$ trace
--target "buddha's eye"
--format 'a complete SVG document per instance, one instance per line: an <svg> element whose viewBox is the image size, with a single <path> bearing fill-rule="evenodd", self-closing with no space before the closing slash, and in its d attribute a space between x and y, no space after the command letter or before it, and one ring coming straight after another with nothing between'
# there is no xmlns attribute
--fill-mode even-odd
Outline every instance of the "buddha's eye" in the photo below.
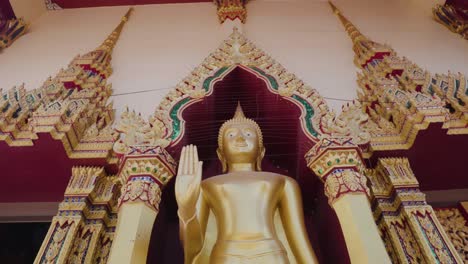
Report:
<svg viewBox="0 0 468 264"><path fill-rule="evenodd" d="M233 133L229 133L228 135L230 138L234 137L234 134Z"/></svg>
<svg viewBox="0 0 468 264"><path fill-rule="evenodd" d="M247 132L246 135L248 137L250 137L252 135L251 132Z"/></svg>

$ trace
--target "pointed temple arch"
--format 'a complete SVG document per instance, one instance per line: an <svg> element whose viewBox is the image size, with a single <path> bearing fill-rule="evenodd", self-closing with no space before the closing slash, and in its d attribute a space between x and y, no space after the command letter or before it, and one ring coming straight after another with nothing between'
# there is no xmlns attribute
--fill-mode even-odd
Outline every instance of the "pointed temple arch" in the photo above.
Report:
<svg viewBox="0 0 468 264"><path fill-rule="evenodd" d="M241 67L262 79L266 82L271 92L289 100L302 109L301 121L301 128L311 141L315 142L321 137L327 135L333 135L354 136L354 132L343 123L338 122L335 118L335 113L329 109L324 99L319 95L317 91L306 84L293 74L288 72L284 67L263 51L258 48L235 28L233 32L222 44L218 49L213 52L196 68L162 99L153 116L150 117L149 122L145 121L138 115L127 110L122 114L122 118L117 130L126 134L114 145L114 151L119 154L125 153L128 144L140 140L140 143L160 144L164 146L175 145L184 133L184 122L181 117L181 111L191 104L199 101L212 93L214 84L237 67ZM145 131L140 127L152 127ZM362 139L363 143L369 139Z"/></svg>

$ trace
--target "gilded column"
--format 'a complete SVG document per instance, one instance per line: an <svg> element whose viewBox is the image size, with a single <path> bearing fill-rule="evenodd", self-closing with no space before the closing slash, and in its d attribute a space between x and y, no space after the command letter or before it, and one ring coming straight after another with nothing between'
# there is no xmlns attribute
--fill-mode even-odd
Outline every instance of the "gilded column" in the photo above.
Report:
<svg viewBox="0 0 468 264"><path fill-rule="evenodd" d="M308 166L324 183L325 193L328 198L329 203L335 211L338 217L343 232L350 257L352 263L391 263L374 221L368 199L369 191L366 185L367 179L361 172L363 168L359 147L352 143L352 140L348 138L333 138L329 139L323 139L312 148L306 155Z"/></svg>
<svg viewBox="0 0 468 264"><path fill-rule="evenodd" d="M107 237L107 243L112 243L113 230L115 226L117 200L120 186L115 176L107 176L102 167L74 167L72 170L72 176L68 184L63 202L59 206L59 213L53 218L52 223L40 249L34 263L106 263L107 256L106 251L106 245L102 243L103 237Z"/></svg>
<svg viewBox="0 0 468 264"><path fill-rule="evenodd" d="M131 146L122 158L119 176L121 181L125 183L122 188L122 192L119 202L118 220L115 240L112 247L109 263L146 263L147 254L153 225L159 211L159 205L163 188L175 174L175 169L177 165L170 155L160 146L153 147L145 146Z"/></svg>
<svg viewBox="0 0 468 264"><path fill-rule="evenodd" d="M380 158L376 168L366 172L372 184L374 216L381 231L391 258L396 263L463 263L441 225L432 207L426 203L425 195L419 189L419 184L410 167L408 159L404 158Z"/></svg>

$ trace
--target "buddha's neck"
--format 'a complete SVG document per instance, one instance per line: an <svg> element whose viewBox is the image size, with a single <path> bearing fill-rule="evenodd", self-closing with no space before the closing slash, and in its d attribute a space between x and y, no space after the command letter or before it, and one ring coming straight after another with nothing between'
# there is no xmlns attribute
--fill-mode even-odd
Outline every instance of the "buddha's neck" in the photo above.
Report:
<svg viewBox="0 0 468 264"><path fill-rule="evenodd" d="M234 172L251 171L255 171L255 164L253 163L231 163L233 164L228 164L228 172Z"/></svg>

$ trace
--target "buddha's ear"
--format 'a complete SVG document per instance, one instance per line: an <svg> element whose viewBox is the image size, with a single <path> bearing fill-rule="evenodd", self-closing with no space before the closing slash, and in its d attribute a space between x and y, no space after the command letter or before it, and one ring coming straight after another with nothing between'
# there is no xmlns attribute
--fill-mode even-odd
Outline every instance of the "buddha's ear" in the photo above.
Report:
<svg viewBox="0 0 468 264"><path fill-rule="evenodd" d="M225 158L221 150L219 148L216 150L218 157L218 158L220 161L222 165L222 171L223 173L227 172L227 163Z"/></svg>
<svg viewBox="0 0 468 264"><path fill-rule="evenodd" d="M260 148L260 152L257 158L256 165L256 169L257 171L261 171L262 170L261 168L261 164L265 154L265 149L262 145Z"/></svg>

